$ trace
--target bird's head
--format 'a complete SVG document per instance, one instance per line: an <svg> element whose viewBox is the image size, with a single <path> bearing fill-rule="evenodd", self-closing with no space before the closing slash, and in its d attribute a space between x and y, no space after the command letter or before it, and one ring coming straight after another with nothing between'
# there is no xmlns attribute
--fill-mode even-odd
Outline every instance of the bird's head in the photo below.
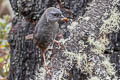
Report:
<svg viewBox="0 0 120 80"><path fill-rule="evenodd" d="M67 18L63 16L62 12L58 9L54 7L51 7L49 8L45 11L46 15L45 13L47 21L50 22L48 21L52 22L56 22L61 21L67 22L69 20Z"/></svg>

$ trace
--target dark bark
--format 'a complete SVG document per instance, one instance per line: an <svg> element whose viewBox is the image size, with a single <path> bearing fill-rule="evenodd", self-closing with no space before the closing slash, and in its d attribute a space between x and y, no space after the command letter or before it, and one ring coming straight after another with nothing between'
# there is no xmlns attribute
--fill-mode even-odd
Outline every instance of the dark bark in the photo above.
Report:
<svg viewBox="0 0 120 80"><path fill-rule="evenodd" d="M70 80L87 80L88 78L92 79L96 77L102 80L107 80L107 78L111 79L111 80L116 77L113 73L107 71L106 66L103 62L103 65L102 62L106 61L106 57L103 53L102 49L98 50L102 52L101 54L98 54L101 52L96 52L97 47L95 46L103 44L102 42L98 44L94 44L93 42L89 41L89 38L94 38L94 43L100 42L101 38L103 35L105 36L109 34L104 32L104 34L101 34L99 29L104 26L103 17L105 21L106 20L109 19L112 14L112 10L114 10L115 5L111 3L116 1L114 0L93 0L95 1L89 0L62 0L63 7L64 7L70 10L72 14L68 15L72 20L67 24L59 23L61 24L60 26L63 32L64 38L65 43L63 43L64 46L59 50L58 51L55 44L53 52L54 53L52 61L47 59L47 63L48 62L50 67L53 67L51 71L52 75L51 76L47 75L42 63L43 62L41 56L40 50L36 47L32 40L25 40L25 36L29 34L33 33L36 24L42 14L46 8L53 6L56 7L57 3L56 0L10 0L10 2L14 11L16 15L13 20L12 23L12 28L9 34L9 40L11 51L10 50L11 55L10 62L10 69L9 73L8 80L65 80L63 79ZM50 55L48 51L47 54L47 58L52 55ZM103 14L108 13L108 16ZM116 60L115 64L116 63L120 64ZM66 14L63 10L65 16L67 16ZM84 16L81 19L80 16ZM109 45L104 45L107 46Z"/></svg>
<svg viewBox="0 0 120 80"><path fill-rule="evenodd" d="M25 0L10 0L10 2L14 11L16 15L13 20L13 23L12 28L9 34L9 40L11 51L10 68L9 77L8 75L8 80L28 80L32 79L33 80L38 80L34 77L39 77L36 74L37 71L39 74L39 70L37 70L38 68L44 66L42 65L41 64L41 57L40 50L36 48L32 41L33 40L25 40L24 36L25 37L28 34L33 33L33 31L35 26L36 25L31 23L35 22L38 21L38 20L45 9L49 7L57 5L55 0L35 0L29 1ZM85 9L84 9L87 3L88 2L83 0L77 1L78 0L74 1L75 0L71 1L65 1L63 5L72 11L75 18L77 15L73 13L76 12L74 13L81 11L81 13L82 15L85 11ZM70 35L66 35L70 33L67 31L68 33L64 33L65 37L67 37ZM78 3L75 5L71 4L73 3ZM80 7L72 7L74 6L78 6ZM72 16L71 16L72 18L74 17ZM23 18L24 16L25 20ZM67 30L65 29L64 29L65 31ZM78 10L80 9L81 9L82 10Z"/></svg>
<svg viewBox="0 0 120 80"><path fill-rule="evenodd" d="M110 42L109 47L110 48L106 49L105 54L107 53L107 55L109 55L111 59L110 60L114 65L117 72L116 74L120 79L120 56L119 58L120 54L120 40L119 35L120 37L120 31L116 32L114 32L108 35L109 40L110 38L111 44Z"/></svg>

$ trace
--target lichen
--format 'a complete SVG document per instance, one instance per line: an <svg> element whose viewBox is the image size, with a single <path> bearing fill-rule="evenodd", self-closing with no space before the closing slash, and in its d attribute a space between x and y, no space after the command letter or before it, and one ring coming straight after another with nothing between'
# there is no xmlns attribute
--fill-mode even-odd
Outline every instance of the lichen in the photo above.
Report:
<svg viewBox="0 0 120 80"><path fill-rule="evenodd" d="M96 76L94 76L89 79L87 80L101 80Z"/></svg>
<svg viewBox="0 0 120 80"><path fill-rule="evenodd" d="M80 70L82 71L80 72L85 72L89 73L90 77L91 78L87 80L111 80L113 78L114 80L118 79L117 78L115 74L116 72L113 66L112 65L114 64L110 63L110 61L108 57L107 57L103 54L107 47L110 42L108 38L107 37L108 34L113 32L117 32L120 28L119 27L119 19L120 17L119 12L116 6L117 2L118 1L114 0L112 5L113 6L109 8L109 11L105 11L104 14L103 13L101 20L102 18L103 24L99 28L99 32L93 34L89 34L87 41L86 41L88 45L86 46L84 43L86 42L82 42L78 43L83 45L81 46L85 49L86 48L90 50L84 50L86 51L80 50L81 53L76 53L67 51L67 49L64 53L66 57L70 59L70 63L71 62L77 61L77 65L76 65L79 71ZM79 29L79 26L81 22L79 21L79 23L77 22L72 22L72 25L68 26L70 27L69 29L74 32L75 31L77 30L75 29ZM90 18L85 19L87 18L85 17L80 17L78 20L85 20L86 22L90 20ZM71 37L80 35L81 33L75 35L73 34L71 34ZM103 18L107 16L109 16L109 18L105 19L106 18ZM96 74L94 76L93 73L95 73ZM95 6L96 3L94 3ZM96 26L98 29L97 25ZM95 2L97 1L93 1ZM97 33L97 37L96 35ZM113 77L114 75L114 79ZM95 69L95 72L94 71Z"/></svg>

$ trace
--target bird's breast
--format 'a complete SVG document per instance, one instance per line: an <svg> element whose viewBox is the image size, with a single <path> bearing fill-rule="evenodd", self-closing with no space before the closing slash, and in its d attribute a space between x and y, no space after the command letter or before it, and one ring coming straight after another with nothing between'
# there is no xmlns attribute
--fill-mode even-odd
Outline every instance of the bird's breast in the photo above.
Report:
<svg viewBox="0 0 120 80"><path fill-rule="evenodd" d="M48 46L53 43L53 41L55 38L57 34L58 26L57 26L54 24L48 24L46 25L45 25L41 27L38 28L35 34L35 40L37 44L38 46L39 44L39 47L43 48Z"/></svg>

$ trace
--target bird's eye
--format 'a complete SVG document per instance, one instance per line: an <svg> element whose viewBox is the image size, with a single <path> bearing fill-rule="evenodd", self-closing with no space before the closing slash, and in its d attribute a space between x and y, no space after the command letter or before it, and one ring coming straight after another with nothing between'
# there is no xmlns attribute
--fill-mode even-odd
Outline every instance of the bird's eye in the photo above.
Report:
<svg viewBox="0 0 120 80"><path fill-rule="evenodd" d="M61 15L57 14L53 14L54 16L59 17Z"/></svg>

